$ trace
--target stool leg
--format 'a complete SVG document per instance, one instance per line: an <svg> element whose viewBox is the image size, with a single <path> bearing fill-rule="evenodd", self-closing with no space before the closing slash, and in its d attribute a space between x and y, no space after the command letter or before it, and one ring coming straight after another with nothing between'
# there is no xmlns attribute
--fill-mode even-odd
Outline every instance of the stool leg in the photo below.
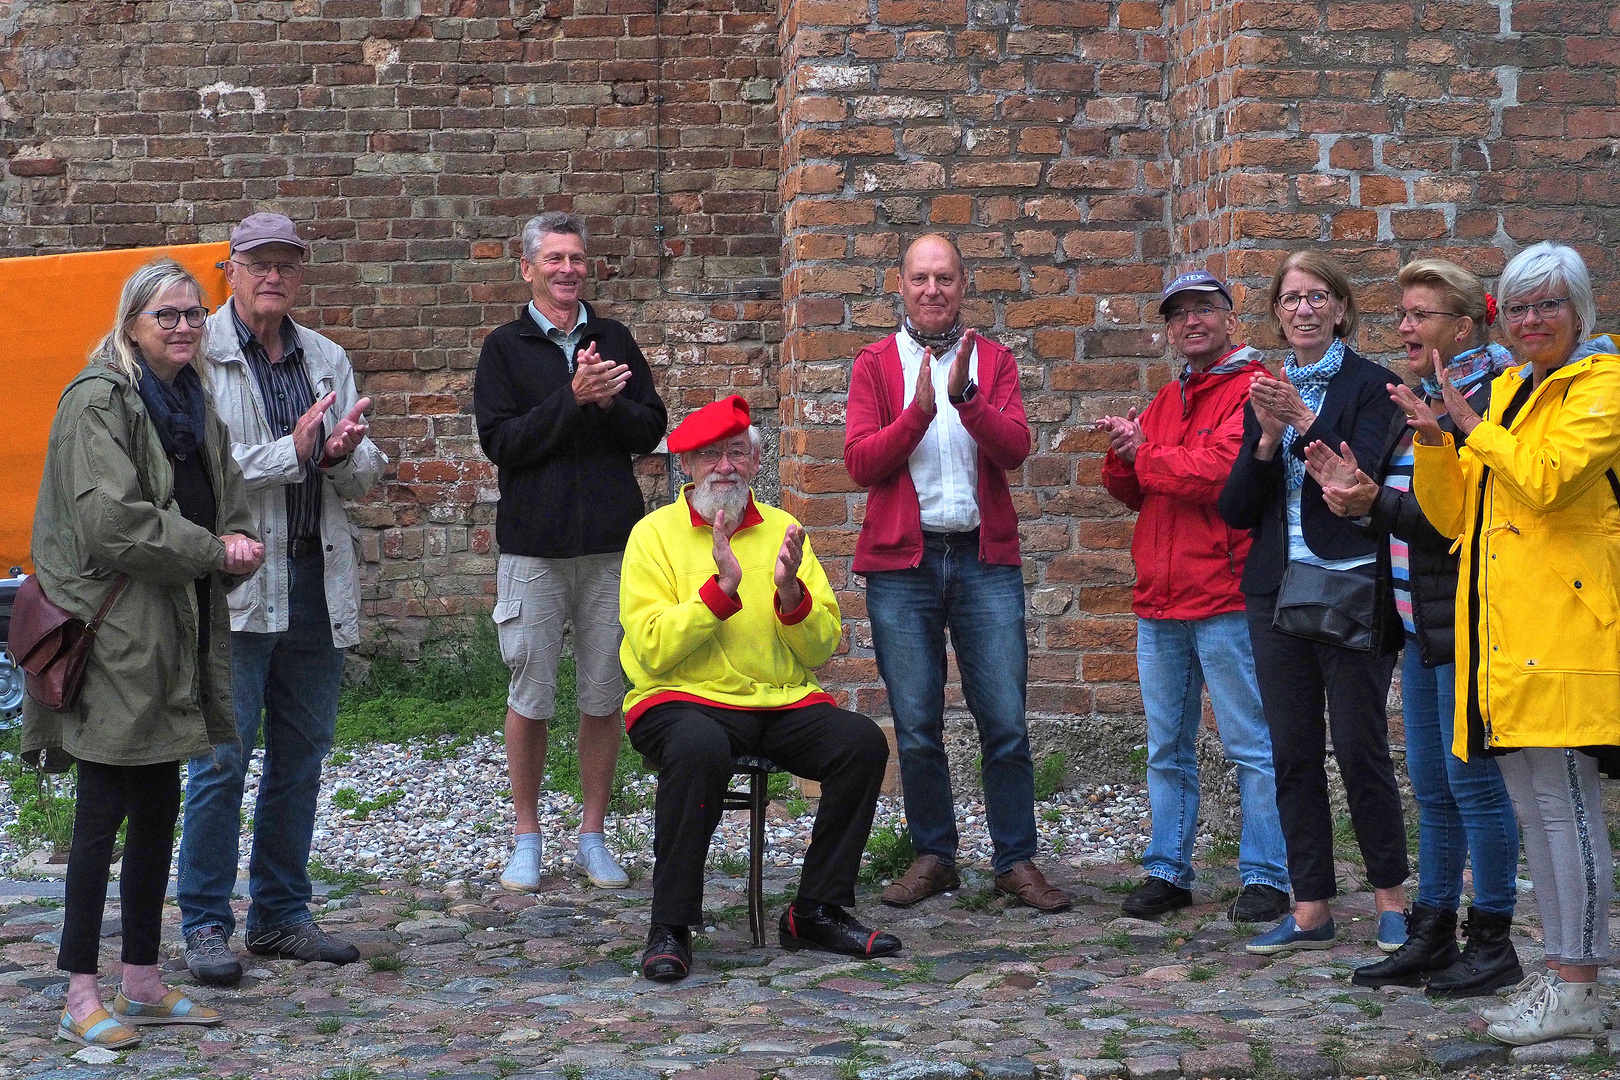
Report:
<svg viewBox="0 0 1620 1080"><path fill-rule="evenodd" d="M768 798L768 776L757 772L751 775L750 798L750 866L748 883L750 923L754 947L762 947L765 942L765 916L763 895L763 867L765 814Z"/></svg>

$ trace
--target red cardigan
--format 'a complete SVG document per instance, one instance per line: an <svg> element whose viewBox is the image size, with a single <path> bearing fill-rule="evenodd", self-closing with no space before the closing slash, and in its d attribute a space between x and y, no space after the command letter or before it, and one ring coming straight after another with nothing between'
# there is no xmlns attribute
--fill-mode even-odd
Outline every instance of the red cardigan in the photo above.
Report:
<svg viewBox="0 0 1620 1080"><path fill-rule="evenodd" d="M920 565L923 549L919 502L907 461L922 440L932 419L914 404L902 407L907 389L895 334L882 341L863 349L855 358L846 410L845 465L854 482L869 490L864 520L856 547L852 569L857 573L912 568ZM1021 565L1017 517L1005 471L1019 468L1031 450L1031 434L1021 401L1016 362L1011 350L978 335L978 390L972 400L960 406L938 401L939 408L954 408L977 445L977 498L981 521L979 558L986 564Z"/></svg>

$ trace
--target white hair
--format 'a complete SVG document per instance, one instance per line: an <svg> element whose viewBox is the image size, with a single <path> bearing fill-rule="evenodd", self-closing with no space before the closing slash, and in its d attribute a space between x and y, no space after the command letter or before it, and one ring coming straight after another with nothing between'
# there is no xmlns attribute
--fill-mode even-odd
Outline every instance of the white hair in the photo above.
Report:
<svg viewBox="0 0 1620 1080"><path fill-rule="evenodd" d="M551 234L570 234L578 236L582 245L588 244L588 230L585 220L576 214L560 211L551 211L535 216L527 221L522 230L523 257L532 262L536 257L544 237Z"/></svg>
<svg viewBox="0 0 1620 1080"><path fill-rule="evenodd" d="M762 437L756 426L750 425L747 430L750 448L756 457L762 453ZM683 471L689 476L694 475L692 456L696 451L683 451L679 456Z"/></svg>
<svg viewBox="0 0 1620 1080"><path fill-rule="evenodd" d="M1503 307L1543 291L1566 292L1578 319L1582 338L1596 332L1597 318L1593 288L1587 266L1579 253L1570 247L1543 241L1526 248L1511 259L1502 272L1498 285L1498 301Z"/></svg>

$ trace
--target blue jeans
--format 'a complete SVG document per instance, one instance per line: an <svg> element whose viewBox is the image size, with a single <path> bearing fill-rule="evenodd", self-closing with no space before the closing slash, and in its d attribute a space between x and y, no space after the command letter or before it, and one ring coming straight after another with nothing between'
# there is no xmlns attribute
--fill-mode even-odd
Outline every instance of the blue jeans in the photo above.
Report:
<svg viewBox="0 0 1620 1080"><path fill-rule="evenodd" d="M1142 861L1148 874L1187 889L1195 879L1192 861L1201 798L1195 740L1202 718L1200 691L1207 684L1225 754L1236 765L1242 813L1239 865L1243 885L1262 884L1289 891L1285 843L1277 807L1271 740L1258 689L1246 617L1241 611L1198 620L1138 619L1137 658L1146 722L1148 753L1147 783L1151 810L1151 839Z"/></svg>
<svg viewBox="0 0 1620 1080"><path fill-rule="evenodd" d="M1417 642L1408 636L1402 667L1402 693L1407 749L1407 770L1419 807L1418 904L1454 911L1460 903L1465 860L1472 858L1475 907L1492 914L1510 915L1515 911L1519 834L1514 808L1495 758L1482 755L1465 762L1452 753L1455 696L1454 665L1423 668Z"/></svg>
<svg viewBox="0 0 1620 1080"><path fill-rule="evenodd" d="M232 632L232 681L239 745L225 744L190 760L178 868L177 896L186 935L213 924L230 936L236 923L229 903L236 879L239 851L240 812L248 760L258 740L262 716L266 751L255 811L246 930L249 935L313 919L308 907L312 891L307 871L323 759L332 746L344 661L344 652L333 645L325 595L323 557L318 554L290 561L289 629L281 633Z"/></svg>
<svg viewBox="0 0 1620 1080"><path fill-rule="evenodd" d="M982 777L995 873L1001 874L1034 857L1036 849L1033 772L1025 715L1027 661L1022 574L1017 566L983 564L978 557L978 533L926 534L922 561L918 568L867 573L867 604L879 672L886 686L894 723L909 831L919 855L930 854L954 864L958 843L952 788L943 736L946 671L945 632L949 630L967 705L975 720L981 747Z"/></svg>

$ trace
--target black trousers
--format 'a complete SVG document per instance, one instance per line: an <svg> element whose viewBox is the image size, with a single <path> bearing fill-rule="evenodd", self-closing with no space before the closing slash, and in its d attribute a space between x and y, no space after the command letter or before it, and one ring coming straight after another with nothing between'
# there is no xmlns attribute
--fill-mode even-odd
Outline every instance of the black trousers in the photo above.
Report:
<svg viewBox="0 0 1620 1080"><path fill-rule="evenodd" d="M799 884L798 900L852 907L861 855L868 839L888 757L888 741L870 718L823 703L772 711L738 710L685 702L672 702L651 708L630 726L629 741L658 771L655 818L652 922L688 926L701 923L704 870L710 841L722 815L721 801L733 774L733 758L747 753L767 757L793 774L820 782L822 793Z"/></svg>
<svg viewBox="0 0 1620 1080"><path fill-rule="evenodd" d="M1337 894L1333 849L1333 826L1326 771L1326 729L1331 729L1333 748L1345 786L1354 830L1373 888L1398 887L1409 874L1402 807L1389 750L1386 705L1396 656L1358 652L1282 634L1272 629L1276 594L1246 596L1246 611L1262 703L1272 742L1278 806L1285 838L1291 883L1296 901L1326 900Z"/></svg>
<svg viewBox="0 0 1620 1080"><path fill-rule="evenodd" d="M120 825L128 820L120 886L122 922L122 962L133 965L158 964L162 913L180 804L179 761L140 766L113 766L80 760L77 765L77 799L73 836L67 871L64 922L57 967L70 973L95 974L98 970L98 955L112 851Z"/></svg>

